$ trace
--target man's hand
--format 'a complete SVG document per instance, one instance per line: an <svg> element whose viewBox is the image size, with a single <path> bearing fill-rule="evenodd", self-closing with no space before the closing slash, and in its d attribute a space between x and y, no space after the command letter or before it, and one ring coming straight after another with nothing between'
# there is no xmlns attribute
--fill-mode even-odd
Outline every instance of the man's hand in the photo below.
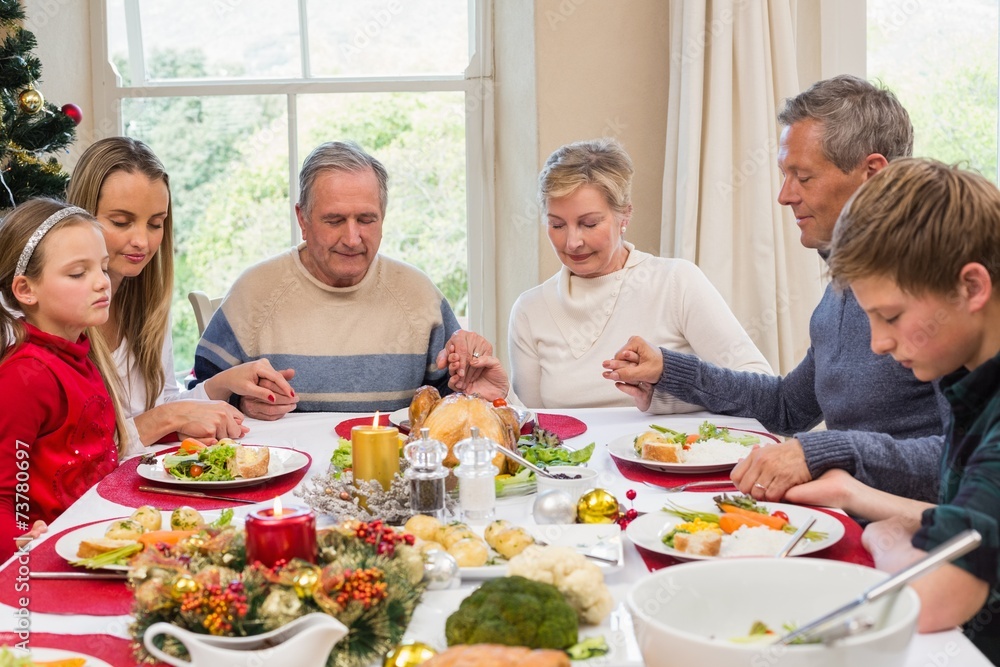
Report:
<svg viewBox="0 0 1000 667"><path fill-rule="evenodd" d="M498 358L491 355L470 359L470 365L475 374L469 373L463 379L454 374L449 381L449 387L456 391L462 391L468 394L477 394L483 398L490 401L506 397L509 392L509 381L505 372L500 363ZM470 382L469 377L476 377Z"/></svg>
<svg viewBox="0 0 1000 667"><path fill-rule="evenodd" d="M777 501L781 500L789 489L812 480L800 442L795 438L782 443L773 444L762 447L754 446L748 456L739 463L732 471L731 478L742 493L750 495L758 500Z"/></svg>
<svg viewBox="0 0 1000 667"><path fill-rule="evenodd" d="M660 379L664 371L662 354L659 349L649 345L643 338L636 336L632 336L625 345L615 355L614 359L604 361L602 365L606 369L603 373L603 377L612 381L635 385L642 383L655 385Z"/></svg>
<svg viewBox="0 0 1000 667"><path fill-rule="evenodd" d="M473 390L467 387L475 385L487 367L473 365L473 361L485 357L493 357L493 347L489 341L475 332L464 330L458 330L451 337L436 359L437 368L442 369L447 366L450 377L449 386L454 390L473 394Z"/></svg>

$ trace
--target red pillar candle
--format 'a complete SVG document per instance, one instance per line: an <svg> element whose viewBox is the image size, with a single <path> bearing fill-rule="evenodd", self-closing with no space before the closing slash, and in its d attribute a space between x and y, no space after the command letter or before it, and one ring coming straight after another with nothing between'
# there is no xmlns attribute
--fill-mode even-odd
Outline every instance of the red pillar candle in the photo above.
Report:
<svg viewBox="0 0 1000 667"><path fill-rule="evenodd" d="M291 507L282 509L280 501L277 497L273 509L254 510L248 514L245 521L247 562L251 564L258 561L267 567L273 567L278 560L289 561L294 558L299 558L316 563L316 525L315 516L312 511L304 507Z"/></svg>

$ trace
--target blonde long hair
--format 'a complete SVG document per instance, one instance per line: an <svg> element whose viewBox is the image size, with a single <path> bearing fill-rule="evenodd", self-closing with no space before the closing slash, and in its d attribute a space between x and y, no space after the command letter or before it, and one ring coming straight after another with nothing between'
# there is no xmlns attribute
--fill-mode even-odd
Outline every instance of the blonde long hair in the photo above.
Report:
<svg viewBox="0 0 1000 667"><path fill-rule="evenodd" d="M38 198L23 203L8 214L0 224L0 297L8 306L16 308L18 303L13 293L13 281L18 260L30 237L49 216L67 207L65 203L45 198ZM110 350L96 328L90 327L85 332L91 343L89 355L101 374L115 412L115 428L119 455L123 450L127 441L122 400L122 389ZM55 224L34 250L28 263L24 275L30 280L39 280L45 260L46 241L54 231L75 225L92 224L100 230L98 221L89 215L78 214L69 216ZM16 317L5 308L0 307L0 363L27 339L27 332L21 319Z"/></svg>
<svg viewBox="0 0 1000 667"><path fill-rule="evenodd" d="M162 245L139 276L124 278L112 298L111 307L116 316L118 331L127 341L130 354L144 381L146 392L146 410L153 408L163 389L166 380L162 363L162 353L169 320L174 276L172 202L168 201ZM166 184L169 196L169 178L161 162L145 143L128 137L110 137L96 142L84 152L73 171L67 194L67 201L96 215L102 186L110 174L121 171L131 174L139 173L153 180L161 180ZM112 350L114 341L103 341Z"/></svg>

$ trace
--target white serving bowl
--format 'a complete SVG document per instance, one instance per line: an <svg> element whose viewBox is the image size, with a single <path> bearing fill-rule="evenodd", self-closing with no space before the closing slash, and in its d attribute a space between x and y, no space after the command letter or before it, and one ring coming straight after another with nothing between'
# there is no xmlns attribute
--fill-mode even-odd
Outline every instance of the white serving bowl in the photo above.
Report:
<svg viewBox="0 0 1000 667"><path fill-rule="evenodd" d="M840 667L872 665L895 667L904 665L920 606L918 595L909 587L854 612L871 617L877 624L874 630L828 645L799 645L784 647L735 643L730 639L747 635L754 621L762 621L781 635L784 622L800 626L858 597L867 588L887 578L887 574L864 566L814 558L756 559L745 558L685 563L665 568L640 579L628 593L627 605L634 622L637 639L647 667L663 667L701 665L716 667Z"/></svg>
<svg viewBox="0 0 1000 667"><path fill-rule="evenodd" d="M567 491L575 503L586 491L596 487L598 474L596 470L580 466L549 466L546 470L553 475L564 474L570 477L578 476L570 479L553 479L536 474L537 488L539 494L549 490L558 490Z"/></svg>

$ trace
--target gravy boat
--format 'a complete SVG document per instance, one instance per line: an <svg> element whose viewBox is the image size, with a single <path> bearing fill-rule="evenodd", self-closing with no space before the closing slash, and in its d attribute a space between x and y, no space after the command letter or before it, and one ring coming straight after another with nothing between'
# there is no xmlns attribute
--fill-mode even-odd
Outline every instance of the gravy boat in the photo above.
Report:
<svg viewBox="0 0 1000 667"><path fill-rule="evenodd" d="M324 667L334 645L348 633L348 628L331 616L321 613L313 613L298 618L282 627L263 634L244 637L221 637L197 633L163 622L154 623L144 632L143 642L150 654L162 661L176 667L261 667L266 664L291 665L298 667ZM183 644L189 653L190 662L170 655L155 646L152 640L161 635L171 636Z"/></svg>

